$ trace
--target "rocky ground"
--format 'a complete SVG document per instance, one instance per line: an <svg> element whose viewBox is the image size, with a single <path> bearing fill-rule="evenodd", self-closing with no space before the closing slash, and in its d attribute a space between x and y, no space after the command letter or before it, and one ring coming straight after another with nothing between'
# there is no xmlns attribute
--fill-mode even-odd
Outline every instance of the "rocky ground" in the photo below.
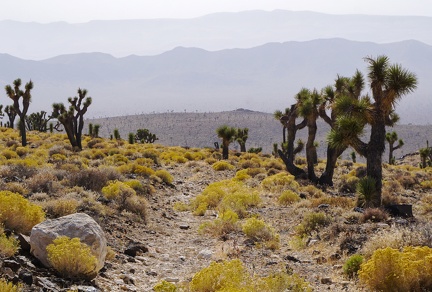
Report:
<svg viewBox="0 0 432 292"><path fill-rule="evenodd" d="M307 247L302 249L293 249L289 243L294 233L294 227L300 223L297 211L290 207L276 207L272 204L265 204L251 211L258 213L280 233L280 248L273 251L268 249L255 247L240 231L223 238L217 238L204 234L199 234L198 228L202 222L215 219L215 211L207 211L205 216L195 216L190 212L173 211L173 202L188 202L197 195L210 183L234 177L235 171L215 171L208 165L203 162L196 167L180 165L169 166L167 170L174 176L174 183L170 186L159 187L149 198L150 207L147 224L133 219L128 213L117 214L98 220L105 232L112 252L104 267L96 278L90 282L72 282L56 277L52 271L44 268L23 248L18 256L3 261L1 272L4 277L16 282L31 284L25 286L27 291L125 291L152 291L152 287L161 280L176 283L187 282L191 280L194 274L214 261L239 258L251 273L264 276L274 271L285 270L296 273L307 280L315 291L363 291L355 280L350 280L343 276L342 266L347 257L338 240L327 234L326 239L318 237L310 238ZM345 232L352 232L352 238L357 240L363 235L368 236L383 229L389 229L399 224L410 224L408 220L397 218L390 218L387 222L356 224L351 224L340 218ZM312 209L322 211L337 217L340 213L332 211L332 206L321 205ZM335 189L327 189L326 193L333 194L339 192ZM268 197L264 200L271 200L275 198Z"/></svg>

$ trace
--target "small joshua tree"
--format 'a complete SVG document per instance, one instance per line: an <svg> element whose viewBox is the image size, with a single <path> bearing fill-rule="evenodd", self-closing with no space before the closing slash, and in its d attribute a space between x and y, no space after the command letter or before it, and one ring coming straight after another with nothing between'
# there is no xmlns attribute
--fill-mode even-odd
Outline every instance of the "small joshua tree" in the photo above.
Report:
<svg viewBox="0 0 432 292"><path fill-rule="evenodd" d="M33 84L31 80L25 84L25 89L24 91L20 89L21 83L22 85L21 79L17 78L13 83L13 87L10 85L6 85L5 88L7 96L13 100L13 108L16 114L20 117L20 121L19 125L22 142L22 146L26 146L27 144L25 121L28 109L30 104L31 98L31 91L33 88ZM22 104L21 108L19 101L22 97Z"/></svg>
<svg viewBox="0 0 432 292"><path fill-rule="evenodd" d="M8 120L8 124L7 122L8 127L13 129L14 127L14 122L17 114L13 107L14 106L6 106L5 108L5 112L8 116L9 122Z"/></svg>
<svg viewBox="0 0 432 292"><path fill-rule="evenodd" d="M87 111L88 107L91 105L92 101L91 97L86 97L88 90L79 88L77 92L78 92L78 97L68 98L68 102L71 104L67 110L63 103L57 103L53 104L53 112L52 117L57 119L59 123L63 125L65 131L71 144L74 149L82 150L82 132L84 125L84 120L83 116Z"/></svg>
<svg viewBox="0 0 432 292"><path fill-rule="evenodd" d="M158 139L155 134L151 133L148 129L138 129L136 135L135 134L135 139L136 141L140 141L142 143L153 143Z"/></svg>
<svg viewBox="0 0 432 292"><path fill-rule="evenodd" d="M47 132L48 130L48 122L50 121L51 117L46 117L47 112L43 111L39 112L33 113L28 116L27 116L25 121L27 130L32 131L32 130L42 132Z"/></svg>
<svg viewBox="0 0 432 292"><path fill-rule="evenodd" d="M245 144L247 139L248 139L248 128L240 129L242 128L238 128L236 129L235 140L239 143L240 147L240 151L242 152L246 152L246 148Z"/></svg>
<svg viewBox="0 0 432 292"><path fill-rule="evenodd" d="M393 155L394 150L396 150L402 147L404 144L403 140L401 139L398 140L398 136L396 132L393 131L393 132L386 133L386 139L389 144L389 164L393 164L395 163L395 159ZM398 145L396 146L393 144L397 141L398 141Z"/></svg>
<svg viewBox="0 0 432 292"><path fill-rule="evenodd" d="M235 136L236 132L236 129L228 126L227 125L223 125L216 129L217 136L222 139L222 143L223 153L222 152L223 159L228 159L229 155L229 145L232 141Z"/></svg>

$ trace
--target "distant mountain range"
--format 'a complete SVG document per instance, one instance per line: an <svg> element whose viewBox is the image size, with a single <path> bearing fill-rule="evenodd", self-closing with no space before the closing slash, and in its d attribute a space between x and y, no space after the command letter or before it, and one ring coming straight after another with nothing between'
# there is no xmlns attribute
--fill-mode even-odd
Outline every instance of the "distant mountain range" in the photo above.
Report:
<svg viewBox="0 0 432 292"><path fill-rule="evenodd" d="M282 10L272 11L248 11L233 13L217 13L191 19L157 19L92 21L85 23L72 24L64 22L49 23L45 24L30 22L0 21L0 34L2 38L0 45L0 52L10 54L21 58L39 60L59 55L89 52L104 52L119 58L133 54L140 55L156 55L179 46L190 47L197 47L212 51L233 48L249 48L271 42L304 41L317 39L342 38L357 41L367 41L379 43L387 43L413 39L432 45L432 35L430 31L432 24L432 17L406 16L335 15L310 12L297 12Z"/></svg>
<svg viewBox="0 0 432 292"><path fill-rule="evenodd" d="M398 111L402 117L401 123L427 124L432 122L430 111L432 104L430 96L432 92L432 46L414 40L385 44L351 41L340 39L322 39L313 41L299 42L270 43L249 49L229 49L212 52L201 49L178 47L170 51L154 56L131 56L120 58L101 53L85 53L59 56L41 61L32 61L20 59L6 54L0 54L0 86L11 84L14 79L19 77L25 82L32 78L34 83L32 111L50 110L52 102L66 102L68 96L74 96L78 87L87 88L95 103L90 107L88 116L97 117L170 111L181 112L203 112L233 110L239 107L257 111L270 112L287 107L294 102L293 96L303 87L319 89L333 82L337 75L351 76L357 68L361 71L366 71L365 56L376 56L382 54L389 56L392 62L397 62L417 74L419 81L418 89L412 94L404 98L398 106ZM10 104L2 95L0 91L0 104Z"/></svg>

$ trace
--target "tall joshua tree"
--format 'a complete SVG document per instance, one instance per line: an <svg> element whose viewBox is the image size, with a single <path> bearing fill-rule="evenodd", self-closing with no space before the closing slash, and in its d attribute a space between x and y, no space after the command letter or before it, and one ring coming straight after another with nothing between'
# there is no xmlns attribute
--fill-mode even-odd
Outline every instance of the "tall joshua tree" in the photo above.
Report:
<svg viewBox="0 0 432 292"><path fill-rule="evenodd" d="M359 123L362 118L362 114L368 104L359 102L361 93L364 87L364 79L362 73L357 70L355 74L350 78L341 76L337 76L334 86L327 86L322 91L323 101L319 108L319 116L334 130L337 126L336 121L339 116L344 114L350 109L345 107L357 107L358 111L351 112L352 115L360 115L360 117L355 117ZM325 170L321 175L318 182L323 185L333 185L333 177L338 157L349 147L345 145L338 148L334 147L331 143L328 143L327 148L327 157ZM363 126L366 122L362 122Z"/></svg>
<svg viewBox="0 0 432 292"><path fill-rule="evenodd" d="M375 181L375 186L374 191L371 196L371 206L376 207L381 206L382 181L382 156L385 149L386 126L392 123L395 117L394 110L396 102L405 95L414 91L417 85L417 80L416 75L403 68L398 64L390 64L388 56L379 56L376 58L366 57L365 60L368 64L368 76L372 93L372 99L364 98L370 105L364 113L365 121L369 124L371 129L369 141L367 143L360 140L359 136L363 131L363 127L359 126L357 121L346 114L339 117L337 122L338 128L331 131L329 139L335 147L351 145L360 155L366 157L366 172L368 177ZM352 106L347 112L353 110Z"/></svg>
<svg viewBox="0 0 432 292"><path fill-rule="evenodd" d="M248 138L248 133L249 129L247 128L242 128L244 129L238 128L236 130L235 136L235 140L239 143L241 152L246 152L246 147L245 145Z"/></svg>
<svg viewBox="0 0 432 292"><path fill-rule="evenodd" d="M74 149L82 150L82 132L84 125L84 120L83 116L87 111L88 107L91 105L92 101L91 97L86 97L88 90L79 88L77 92L78 92L78 97L68 98L68 102L71 104L67 110L63 103L57 103L53 104L53 112L52 117L57 119L63 126L71 144Z"/></svg>
<svg viewBox="0 0 432 292"><path fill-rule="evenodd" d="M12 99L13 103L13 108L16 113L20 119L19 127L22 140L22 146L26 146L27 142L25 122L27 112L30 104L31 98L31 91L33 88L33 83L31 80L25 84L25 88L24 91L20 89L22 83L20 78L13 81L13 88L10 84L5 86L6 93L8 97ZM19 101L22 97L22 104L21 108Z"/></svg>
<svg viewBox="0 0 432 292"><path fill-rule="evenodd" d="M283 117L287 117L290 113L290 108L286 108L285 111L286 112L279 111L281 110L276 110L273 115L273 117L281 123L282 127L282 136L283 138L282 143L286 143L286 132L287 128L285 123Z"/></svg>
<svg viewBox="0 0 432 292"><path fill-rule="evenodd" d="M229 144L233 141L233 137L234 139L236 133L236 129L232 127L230 127L226 125L223 125L216 129L217 136L222 139L223 157L223 159L228 159L229 155Z"/></svg>
<svg viewBox="0 0 432 292"><path fill-rule="evenodd" d="M386 133L386 140L389 144L389 164L393 164L395 163L395 159L393 155L394 151L401 148L404 144L403 140L398 138L398 136L396 132L394 131L392 132ZM397 140L398 143L395 147L395 144Z"/></svg>
<svg viewBox="0 0 432 292"><path fill-rule="evenodd" d="M316 161L317 157L317 152L316 147L315 140L317 129L317 120L319 117L318 107L322 102L322 98L320 94L316 90L310 91L309 89L303 88L296 96L298 114L306 120L306 124L308 131L308 138L306 144L306 155L307 163L308 177L312 182L316 182L317 180L314 169L314 165Z"/></svg>

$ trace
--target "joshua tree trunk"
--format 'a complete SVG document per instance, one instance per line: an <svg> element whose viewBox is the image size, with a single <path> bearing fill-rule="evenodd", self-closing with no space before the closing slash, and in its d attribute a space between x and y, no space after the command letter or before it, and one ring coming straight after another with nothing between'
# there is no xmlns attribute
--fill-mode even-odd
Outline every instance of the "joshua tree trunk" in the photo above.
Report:
<svg viewBox="0 0 432 292"><path fill-rule="evenodd" d="M324 185L333 186L333 181L332 181L338 157L345 151L347 147L345 147L339 150L328 145L327 150L327 159L325 171L322 174L318 180L319 184Z"/></svg>
<svg viewBox="0 0 432 292"><path fill-rule="evenodd" d="M308 121L308 139L306 145L306 157L307 161L308 179L312 181L312 182L316 182L317 179L314 171L314 167L315 161L317 157L316 153L315 140L317 129L316 119L315 119Z"/></svg>
<svg viewBox="0 0 432 292"><path fill-rule="evenodd" d="M222 155L223 159L228 159L229 157L229 147L227 144L226 146L224 142L223 144Z"/></svg>

